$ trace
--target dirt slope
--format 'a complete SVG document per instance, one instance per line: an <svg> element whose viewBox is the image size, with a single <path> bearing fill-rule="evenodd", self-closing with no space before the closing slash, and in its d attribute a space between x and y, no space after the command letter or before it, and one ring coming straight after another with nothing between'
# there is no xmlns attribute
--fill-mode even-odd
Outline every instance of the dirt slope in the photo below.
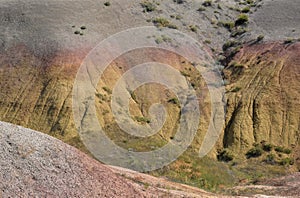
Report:
<svg viewBox="0 0 300 198"><path fill-rule="evenodd" d="M253 44L247 45L241 49L224 71L228 80L233 83L228 86L228 105L227 122L225 131L224 144L227 146L232 146L242 150L249 147L255 142L267 141L267 142L288 147L299 145L299 123L300 111L296 107L300 104L298 99L300 95L299 89L300 85L300 67L299 62L300 42L286 44L278 42L273 43Z"/></svg>
<svg viewBox="0 0 300 198"><path fill-rule="evenodd" d="M174 183L161 179L134 172L129 176L129 170L106 166L99 163L78 150L58 140L44 134L28 129L2 122L0 122L0 140L1 144L0 149L0 196L4 198L13 196L24 197L88 197L210 197L215 195L206 192L199 189Z"/></svg>
<svg viewBox="0 0 300 198"><path fill-rule="evenodd" d="M0 0L0 120L24 126L56 137L88 153L80 139L73 120L71 94L76 73L82 61L91 49L101 41L112 34L128 28L153 24L154 19L165 19L175 28L186 33L205 44L215 56L216 62L222 61L227 54L223 53L224 45L233 45L232 50L238 53L228 59L224 73L227 91L227 106L226 125L218 143L207 159L200 159L196 156L205 132L210 113L210 107L206 91L202 99L203 114L198 134L189 150L177 161L154 174L165 175L172 179L205 188L214 189L221 188L225 185L232 185L248 177L249 171L243 177L231 170L238 160L245 160L245 154L255 143L259 143L263 140L276 146L283 146L293 151L290 155L281 155L298 161L297 150L299 146L299 103L299 43L296 43L299 26L299 1L288 0L283 3L279 0L270 1L266 0L212 1L212 5L204 6L202 1L166 1L158 0L154 2L156 9L151 12L144 12L140 0L126 1L110 0L111 6L105 6L103 1L88 0L84 1L68 0L64 1L32 0L24 2L18 1ZM109 96L101 97L108 92L101 88L105 85L111 89L116 80L125 70L112 64L112 70L107 71L108 78L100 82L98 89L100 93L94 98L97 102L99 120L109 128L108 133L118 144L128 149L147 150L159 147L167 142L173 135L179 111L177 106L169 103L170 94L161 87L144 87L137 91L136 101L132 101L132 113L137 116L146 115L151 100L161 102L169 107L170 119L162 132L150 140L134 139L119 131L111 117L108 110ZM180 58L167 54L159 54L158 59L175 65L197 89L202 94L205 85L190 63L180 64ZM229 148L234 154L234 162L230 163L216 162L216 155L225 148ZM236 21L241 13L248 15L249 21L237 26ZM158 90L147 101L142 97L152 90ZM267 153L258 159L264 172L266 168L264 159ZM280 166L280 173L286 173L285 169L290 170L289 166ZM259 35L263 36L262 40L255 43ZM120 57L119 63L126 66ZM76 30L83 34L75 34ZM82 30L83 25L86 29Z"/></svg>

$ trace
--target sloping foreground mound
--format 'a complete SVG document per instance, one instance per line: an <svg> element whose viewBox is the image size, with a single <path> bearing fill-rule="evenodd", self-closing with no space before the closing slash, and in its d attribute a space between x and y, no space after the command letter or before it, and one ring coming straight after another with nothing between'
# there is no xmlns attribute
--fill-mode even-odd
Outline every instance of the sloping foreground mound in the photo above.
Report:
<svg viewBox="0 0 300 198"><path fill-rule="evenodd" d="M128 176L131 180L119 176L117 174L128 175L128 171L124 169L120 170L103 165L74 148L66 144L47 135L15 125L0 122L0 197L103 197L201 197L207 197L211 194L205 192L198 189L179 184L171 183L165 183L164 179L159 179L135 172ZM141 181L151 181L160 188L151 186ZM163 189L163 185L167 188L172 190ZM180 190L190 191L184 192Z"/></svg>
<svg viewBox="0 0 300 198"><path fill-rule="evenodd" d="M7 197L16 196L20 197L36 195L35 196L86 197L105 197L124 197L133 196L140 197L141 195L139 191L133 188L133 186L121 178L112 173L108 168L89 158L84 154L73 148L55 139L37 132L8 124L0 123L1 136L0 159L0 179L2 180L0 186L3 197Z"/></svg>
<svg viewBox="0 0 300 198"><path fill-rule="evenodd" d="M282 197L299 197L300 195L300 173L296 173L294 174L274 179L272 179L258 183L257 185L241 186L234 187L232 190L232 194L244 195L259 194L264 194L269 196Z"/></svg>

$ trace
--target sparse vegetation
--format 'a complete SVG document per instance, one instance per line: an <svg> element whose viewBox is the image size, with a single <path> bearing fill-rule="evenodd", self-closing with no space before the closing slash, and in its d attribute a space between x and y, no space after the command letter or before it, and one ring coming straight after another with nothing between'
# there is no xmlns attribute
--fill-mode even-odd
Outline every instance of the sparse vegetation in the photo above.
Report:
<svg viewBox="0 0 300 198"><path fill-rule="evenodd" d="M281 153L290 154L291 152L291 150L290 149L279 146L276 146L275 149L275 151Z"/></svg>
<svg viewBox="0 0 300 198"><path fill-rule="evenodd" d="M168 100L168 102L174 104L179 105L179 101L178 98L170 98L172 99Z"/></svg>
<svg viewBox="0 0 300 198"><path fill-rule="evenodd" d="M242 25L248 22L249 18L248 19L248 15L244 14L240 14L235 22L235 26L237 26Z"/></svg>
<svg viewBox="0 0 300 198"><path fill-rule="evenodd" d="M200 6L197 11L201 12L206 10L207 9L203 6Z"/></svg>
<svg viewBox="0 0 300 198"><path fill-rule="evenodd" d="M294 42L294 39L292 38L287 38L284 42L284 44L289 44Z"/></svg>
<svg viewBox="0 0 300 198"><path fill-rule="evenodd" d="M276 164L275 155L273 154L269 154L265 157L267 158L264 160L265 163L273 165Z"/></svg>
<svg viewBox="0 0 300 198"><path fill-rule="evenodd" d="M137 116L134 117L137 122L144 123L150 123L151 122L149 118Z"/></svg>
<svg viewBox="0 0 300 198"><path fill-rule="evenodd" d="M251 149L246 153L246 157L249 159L250 158L255 158L261 156L263 153L262 147L261 149L259 146L257 146Z"/></svg>
<svg viewBox="0 0 300 198"><path fill-rule="evenodd" d="M142 11L147 12L152 12L156 10L157 8L156 4L153 3L148 1L145 1L141 3L141 5L144 10Z"/></svg>
<svg viewBox="0 0 300 198"><path fill-rule="evenodd" d="M223 47L223 51L225 51L230 48L238 45L240 43L234 40L229 40L223 45L222 49Z"/></svg>
<svg viewBox="0 0 300 198"><path fill-rule="evenodd" d="M286 158L285 158L279 161L279 164L283 166L288 165L293 165L294 163L294 159L288 157Z"/></svg>
<svg viewBox="0 0 300 198"><path fill-rule="evenodd" d="M106 6L110 6L112 4L108 1L103 4Z"/></svg>
<svg viewBox="0 0 300 198"><path fill-rule="evenodd" d="M218 25L226 28L230 31L234 28L235 25L234 22L228 21L220 21L219 20Z"/></svg>
<svg viewBox="0 0 300 198"><path fill-rule="evenodd" d="M263 144L262 147L264 151L269 152L272 150L273 146L272 144Z"/></svg>
<svg viewBox="0 0 300 198"><path fill-rule="evenodd" d="M250 7L248 6L246 7L244 7L241 11L242 13L246 13L250 12Z"/></svg>
<svg viewBox="0 0 300 198"><path fill-rule="evenodd" d="M246 28L240 27L235 28L233 31L232 29L231 37L235 37L243 34L247 32L248 30Z"/></svg>
<svg viewBox="0 0 300 198"><path fill-rule="evenodd" d="M161 17L158 18L156 18L151 21L156 25L156 26L161 28L162 27L167 27L173 29L177 29L177 26L173 24L169 23L171 22L166 19Z"/></svg>
<svg viewBox="0 0 300 198"><path fill-rule="evenodd" d="M106 87L102 87L103 90L109 94L112 94L112 90L110 88Z"/></svg>
<svg viewBox="0 0 300 198"><path fill-rule="evenodd" d="M182 4L186 1L184 0L172 0L176 3L178 4Z"/></svg>
<svg viewBox="0 0 300 198"><path fill-rule="evenodd" d="M240 91L241 89L241 87L236 87L232 90L230 91L233 92L235 93Z"/></svg>
<svg viewBox="0 0 300 198"><path fill-rule="evenodd" d="M193 25L190 25L189 28L192 32L197 32L198 29L197 26Z"/></svg>
<svg viewBox="0 0 300 198"><path fill-rule="evenodd" d="M201 4L206 7L211 6L212 6L212 0L206 0Z"/></svg>
<svg viewBox="0 0 300 198"><path fill-rule="evenodd" d="M256 40L256 42L259 42L263 40L264 39L264 35L259 35Z"/></svg>
<svg viewBox="0 0 300 198"><path fill-rule="evenodd" d="M224 149L218 153L217 158L220 162L221 161L228 162L233 160L234 158L233 154L227 149Z"/></svg>

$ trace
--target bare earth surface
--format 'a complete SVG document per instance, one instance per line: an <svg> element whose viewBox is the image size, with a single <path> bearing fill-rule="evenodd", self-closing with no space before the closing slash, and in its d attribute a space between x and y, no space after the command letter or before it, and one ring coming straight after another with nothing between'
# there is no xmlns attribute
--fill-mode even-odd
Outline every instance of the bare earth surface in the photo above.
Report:
<svg viewBox="0 0 300 198"><path fill-rule="evenodd" d="M56 139L38 132L18 126L6 123L0 122L0 197L101 197L209 197L216 196L202 190L184 185L170 182L150 176L115 167L111 167L103 165L87 156L87 155L68 145Z"/></svg>

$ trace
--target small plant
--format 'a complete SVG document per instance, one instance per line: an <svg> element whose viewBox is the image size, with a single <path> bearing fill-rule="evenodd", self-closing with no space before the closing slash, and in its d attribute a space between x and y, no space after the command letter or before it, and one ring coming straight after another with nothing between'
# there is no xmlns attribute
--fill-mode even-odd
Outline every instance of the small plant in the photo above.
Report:
<svg viewBox="0 0 300 198"><path fill-rule="evenodd" d="M255 158L261 156L263 152L263 150L259 147L257 147L259 146L255 147L249 150L246 154L247 159L251 158Z"/></svg>
<svg viewBox="0 0 300 198"><path fill-rule="evenodd" d="M77 35L80 34L80 30L79 32L78 30L73 33Z"/></svg>
<svg viewBox="0 0 300 198"><path fill-rule="evenodd" d="M275 159L275 155L273 154L268 154L266 157L266 159L264 161L268 164L274 165L276 163Z"/></svg>
<svg viewBox="0 0 300 198"><path fill-rule="evenodd" d="M240 91L242 89L240 87L236 87L232 90L230 91L233 92L235 93Z"/></svg>
<svg viewBox="0 0 300 198"><path fill-rule="evenodd" d="M206 7L211 6L212 6L212 0L206 0L201 4Z"/></svg>
<svg viewBox="0 0 300 198"><path fill-rule="evenodd" d="M256 42L259 42L263 40L264 39L264 35L259 35L256 40Z"/></svg>
<svg viewBox="0 0 300 198"><path fill-rule="evenodd" d="M142 8L144 9L143 12L152 12L156 10L157 8L157 7L154 3L147 1L145 1L141 3Z"/></svg>
<svg viewBox="0 0 300 198"><path fill-rule="evenodd" d="M234 40L230 40L228 41L224 44L222 48L223 48L223 51L227 51L226 50L239 44L240 43Z"/></svg>
<svg viewBox="0 0 300 198"><path fill-rule="evenodd" d="M172 39L169 37L165 35L161 35L161 37L157 37L155 40L156 43L159 44L164 42L171 43Z"/></svg>
<svg viewBox="0 0 300 198"><path fill-rule="evenodd" d="M177 20L181 20L183 17L180 15L176 15L175 19Z"/></svg>
<svg viewBox="0 0 300 198"><path fill-rule="evenodd" d="M192 32L197 32L197 26L193 25L190 25L189 28Z"/></svg>
<svg viewBox="0 0 300 198"><path fill-rule="evenodd" d="M288 165L293 165L294 163L294 159L290 158L288 158L288 157L283 159L278 163L283 166Z"/></svg>
<svg viewBox="0 0 300 198"><path fill-rule="evenodd" d="M110 88L106 87L102 87L103 90L109 94L112 94L112 92Z"/></svg>
<svg viewBox="0 0 300 198"><path fill-rule="evenodd" d="M248 13L250 11L250 7L248 6L246 7L245 7L240 11L243 13Z"/></svg>
<svg viewBox="0 0 300 198"><path fill-rule="evenodd" d="M291 154L291 150L290 149L279 146L276 146L275 149L275 151L280 153Z"/></svg>
<svg viewBox="0 0 300 198"><path fill-rule="evenodd" d="M232 161L234 157L232 153L227 149L224 149L218 153L217 158L220 162L221 161L227 162Z"/></svg>
<svg viewBox="0 0 300 198"><path fill-rule="evenodd" d="M177 29L177 26L170 23L167 19L160 17L158 18L156 18L151 21L155 24L153 25L156 25L158 27L167 27L173 29Z"/></svg>
<svg viewBox="0 0 300 198"><path fill-rule="evenodd" d="M111 4L111 3L107 1L107 2L104 3L105 6L110 6Z"/></svg>
<svg viewBox="0 0 300 198"><path fill-rule="evenodd" d="M239 35L241 35L247 32L248 30L248 29L241 27L240 27L236 28L236 29L232 31L231 36L231 37L235 37Z"/></svg>
<svg viewBox="0 0 300 198"><path fill-rule="evenodd" d="M239 18L235 21L235 26L243 25L243 24L247 23L249 19L247 15L245 14L241 14L237 17Z"/></svg>
<svg viewBox="0 0 300 198"><path fill-rule="evenodd" d="M273 146L272 144L263 144L262 147L264 151L269 152L272 150Z"/></svg>
<svg viewBox="0 0 300 198"><path fill-rule="evenodd" d="M138 122L143 123L150 123L151 122L150 119L149 119L145 117L135 116L135 120Z"/></svg>
<svg viewBox="0 0 300 198"><path fill-rule="evenodd" d="M184 0L172 0L176 3L178 4L182 4L186 1Z"/></svg>
<svg viewBox="0 0 300 198"><path fill-rule="evenodd" d="M211 40L205 40L204 43L209 44L211 44Z"/></svg>
<svg viewBox="0 0 300 198"><path fill-rule="evenodd" d="M234 22L228 21L221 21L217 23L219 24L217 25L222 26L226 28L230 31L234 28L235 25Z"/></svg>
<svg viewBox="0 0 300 198"><path fill-rule="evenodd" d="M255 2L252 0L246 0L247 4L253 4Z"/></svg>
<svg viewBox="0 0 300 198"><path fill-rule="evenodd" d="M170 98L172 99L168 100L168 102L173 104L178 105L179 103L179 102L178 98Z"/></svg>
<svg viewBox="0 0 300 198"><path fill-rule="evenodd" d="M79 29L83 30L87 29L86 26L81 26L81 28Z"/></svg>
<svg viewBox="0 0 300 198"><path fill-rule="evenodd" d="M202 12L206 10L207 9L203 6L200 6L197 11Z"/></svg>
<svg viewBox="0 0 300 198"><path fill-rule="evenodd" d="M289 38L285 40L284 43L285 44L289 44L294 42L294 39L293 38Z"/></svg>

